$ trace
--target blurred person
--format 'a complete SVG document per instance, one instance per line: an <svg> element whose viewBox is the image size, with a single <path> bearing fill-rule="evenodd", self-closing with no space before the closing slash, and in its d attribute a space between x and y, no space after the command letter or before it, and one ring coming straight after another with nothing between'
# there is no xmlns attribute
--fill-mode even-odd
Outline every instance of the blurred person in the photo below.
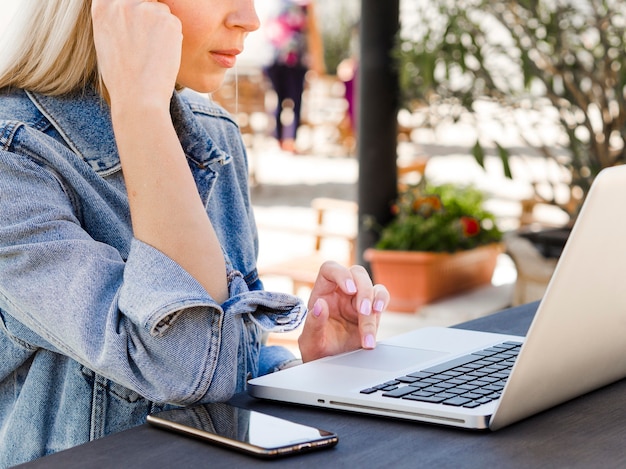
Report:
<svg viewBox="0 0 626 469"><path fill-rule="evenodd" d="M299 341L302 360L306 361L350 350L374 347L380 315L390 299L385 287L373 284L364 268L328 262L322 266L307 305L291 295L263 291L256 268L258 238L249 197L246 152L234 119L205 96L219 87L227 69L234 67L247 34L260 26L251 0L29 0L21 3L0 56L0 467L15 465L144 423L148 413L172 407L224 400L245 389L247 378L297 364L297 360L285 348L262 345L263 330L287 331L297 327L309 309Z"/></svg>
<svg viewBox="0 0 626 469"><path fill-rule="evenodd" d="M269 9L266 27L266 32L272 51L271 63L265 67L265 71L277 96L277 106L275 112L275 127L274 134L283 150L295 153L295 143L298 129L301 122L302 98L305 87L305 79L309 69L320 75L325 74L322 39L317 24L313 0L275 0ZM285 113L285 109L290 109L290 116Z"/></svg>

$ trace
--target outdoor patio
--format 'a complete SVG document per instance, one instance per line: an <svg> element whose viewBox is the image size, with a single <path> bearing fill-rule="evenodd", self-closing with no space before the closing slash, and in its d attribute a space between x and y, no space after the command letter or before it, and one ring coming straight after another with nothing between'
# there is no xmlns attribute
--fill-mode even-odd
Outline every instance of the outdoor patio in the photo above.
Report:
<svg viewBox="0 0 626 469"><path fill-rule="evenodd" d="M355 157L318 154L294 154L282 152L272 138L262 138L251 151L250 158L255 174L255 182L252 187L252 200L258 225L261 249L259 263L260 270L267 266L290 258L305 255L313 249L313 237L306 234L307 229L314 230L316 222L310 203L316 196L355 201L357 197L358 162ZM497 164L488 164L486 172L481 169L464 147L460 134L456 133L457 143L448 141L447 145L404 143L399 146L400 158L411 158L428 150L427 178L435 180L472 183L489 193L489 207L498 217L504 229L513 230L518 227L521 211L520 200L529 194L528 182L520 179L510 180L503 177ZM415 328L433 325L447 326L489 314L507 307L511 304L516 278L516 268L508 254L502 254L499 258L491 285L429 304L413 313L386 312L381 322L379 338L395 335ZM348 244L341 240L330 240L322 247L327 259L343 259L347 257ZM292 292L292 283L288 277L263 276L266 289ZM338 215L332 219L333 230L348 233L356 231L356 217ZM548 223L559 223L563 215L549 207L540 207L535 212L536 219ZM295 343L299 330L289 334L271 335L271 343L283 343L297 351ZM304 299L308 299L308 288L300 288L297 294ZM538 165L532 172L536 175L540 170Z"/></svg>

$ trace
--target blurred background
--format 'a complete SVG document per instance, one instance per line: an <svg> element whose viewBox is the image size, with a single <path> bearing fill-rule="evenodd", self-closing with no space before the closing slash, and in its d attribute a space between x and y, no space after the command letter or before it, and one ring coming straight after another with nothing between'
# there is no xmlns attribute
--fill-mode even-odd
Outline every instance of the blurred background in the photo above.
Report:
<svg viewBox="0 0 626 469"><path fill-rule="evenodd" d="M363 189L363 164L374 165L379 158L382 187L384 169L392 161L394 174L393 191L421 181L475 186L485 194L485 207L494 214L505 239L490 282L422 304L411 311L392 311L383 317L381 337L426 325L450 325L541 298L573 221L591 182L601 168L623 163L625 153L626 3L621 0L560 2L537 2L531 9L523 2L424 0L399 0L398 25L382 68L392 79L392 90L380 89L398 96L398 104L392 116L377 116L392 122L393 141L390 149L364 161L363 141L376 142L377 135L358 135L361 100L374 100L377 93L359 95L364 35L373 32L363 13L370 0L314 0L309 20L292 12L277 24L275 12L284 0L255 2L263 26L247 38L245 51L213 98L231 112L241 128L249 156L252 202L259 227L260 247L259 269L267 288L295 293L306 300L313 276L325 258L347 263L358 260L358 237L363 232L362 193L379 189L375 177ZM277 37L291 43L305 57L300 104L297 98L278 99L282 92L271 69L278 55ZM0 0L0 32L5 29L21 0ZM306 32L299 38L281 28L287 22L294 31L297 25ZM299 332L271 339L293 344ZM294 135L278 134L278 127L292 128ZM368 108L367 119L377 112ZM294 0L296 5L310 2Z"/></svg>

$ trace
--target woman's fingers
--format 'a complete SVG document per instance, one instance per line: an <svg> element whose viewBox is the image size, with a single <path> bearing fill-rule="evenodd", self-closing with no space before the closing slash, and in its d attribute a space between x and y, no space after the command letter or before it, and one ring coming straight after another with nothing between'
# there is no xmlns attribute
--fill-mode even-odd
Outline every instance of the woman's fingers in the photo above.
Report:
<svg viewBox="0 0 626 469"><path fill-rule="evenodd" d="M389 295L385 287L381 285L373 285L368 272L361 266L354 265L348 269L334 262L326 262L321 268L315 285L312 292L309 307L313 314L319 310L319 301L324 298L324 306L328 305L328 327L336 327L346 332L351 338L346 343L354 344L369 349L374 348L376 344L376 336L380 320L380 313L384 311L389 301ZM318 327L322 328L322 321L317 321Z"/></svg>
<svg viewBox="0 0 626 469"><path fill-rule="evenodd" d="M126 101L134 99L155 98L168 103L174 88L180 65L182 42L182 26L178 18L170 13L168 5L152 0L92 0L92 14L94 38L98 60L98 67L112 99L117 97Z"/></svg>

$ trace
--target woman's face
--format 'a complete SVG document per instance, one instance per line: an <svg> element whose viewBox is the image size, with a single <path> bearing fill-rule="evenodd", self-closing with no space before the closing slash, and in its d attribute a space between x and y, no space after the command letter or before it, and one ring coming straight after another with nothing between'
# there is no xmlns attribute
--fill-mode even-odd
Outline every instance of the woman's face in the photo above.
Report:
<svg viewBox="0 0 626 469"><path fill-rule="evenodd" d="M244 40L248 33L259 28L259 20L254 7L254 0L159 0L163 3L167 4L174 15L178 17L182 24L183 39L181 64L176 84L201 92L211 92L217 90L222 83L227 69L234 67L237 55L243 51Z"/></svg>

